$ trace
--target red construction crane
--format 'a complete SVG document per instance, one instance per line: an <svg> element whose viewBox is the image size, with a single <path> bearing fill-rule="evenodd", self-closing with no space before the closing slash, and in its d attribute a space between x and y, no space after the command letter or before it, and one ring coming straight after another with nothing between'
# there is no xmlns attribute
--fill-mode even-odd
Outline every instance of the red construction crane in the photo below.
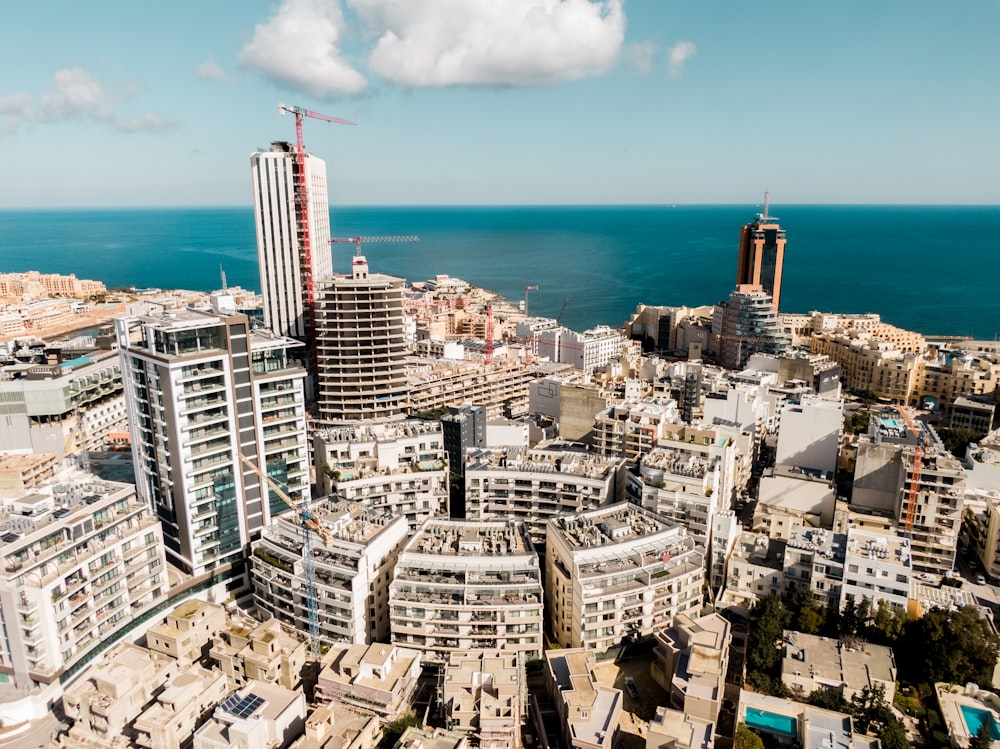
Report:
<svg viewBox="0 0 1000 749"><path fill-rule="evenodd" d="M298 189L296 193L299 222L301 272L305 286L307 317L310 327L307 335L314 336L316 325L314 280L312 274L311 249L311 235L308 216L309 198L308 184L305 167L305 152L302 129L302 120L306 117L337 124L356 125L353 121L329 116L299 107L278 103L279 114L291 113L295 116L296 136L296 156L298 172ZM315 348L313 344L314 360L315 365Z"/></svg>
<svg viewBox="0 0 1000 749"><path fill-rule="evenodd" d="M924 435L919 431L903 406L897 406L897 410L905 421L910 431L917 440L914 455L913 467L904 526L907 531L911 531L915 516L917 496L922 468L922 462L924 451Z"/></svg>

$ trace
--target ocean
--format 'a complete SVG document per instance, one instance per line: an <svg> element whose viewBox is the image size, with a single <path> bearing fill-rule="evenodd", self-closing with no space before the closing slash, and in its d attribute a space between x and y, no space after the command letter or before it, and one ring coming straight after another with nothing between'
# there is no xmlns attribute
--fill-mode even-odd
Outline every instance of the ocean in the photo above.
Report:
<svg viewBox="0 0 1000 749"><path fill-rule="evenodd" d="M418 235L420 243L370 243L362 247L373 271L421 281L443 273L492 290L512 300L524 299L524 286L538 285L529 295L529 312L554 317L563 309L562 323L579 331L599 324L620 325L639 303L694 306L722 301L734 287L739 228L754 218L760 206L680 206L528 207L333 207L330 220L334 236ZM770 206L787 234L781 311L878 312L886 322L931 335L965 335L993 339L1000 333L1000 207L992 206ZM103 281L108 287L125 286L213 290L221 287L220 264L230 285L259 290L253 212L248 208L0 211L0 272L40 270ZM353 245L334 244L334 271L348 271Z"/></svg>

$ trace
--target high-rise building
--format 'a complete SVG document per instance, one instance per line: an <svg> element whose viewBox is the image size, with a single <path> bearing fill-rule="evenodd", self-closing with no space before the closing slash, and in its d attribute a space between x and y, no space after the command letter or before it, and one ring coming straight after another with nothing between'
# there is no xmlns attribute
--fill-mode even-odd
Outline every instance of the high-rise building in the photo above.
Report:
<svg viewBox="0 0 1000 749"><path fill-rule="evenodd" d="M304 245L297 157L294 145L284 142L273 142L269 152L254 152L251 157L251 165L261 291L264 299L264 323L275 334L308 342L310 319L307 296L307 271L311 270L313 284L332 275L332 256L330 250L330 224L325 161L310 154L305 155L306 182L308 186L307 208L310 256L307 263Z"/></svg>
<svg viewBox="0 0 1000 749"><path fill-rule="evenodd" d="M315 342L318 362L318 409L321 420L335 422L404 416L409 406L409 383L405 360L407 349L403 310L403 279L381 274L370 274L366 258L359 255L352 258L352 275L331 278L317 290L317 333Z"/></svg>
<svg viewBox="0 0 1000 749"><path fill-rule="evenodd" d="M308 446L306 442L304 392L305 370L290 361L288 352L301 347L297 341L250 329L248 317L183 309L150 316L120 318L115 321L122 366L138 493L157 513L163 524L168 559L186 572L196 575L243 560L247 545L275 515L288 511L286 504L240 458L241 452L269 476L295 502L309 493Z"/></svg>
<svg viewBox="0 0 1000 749"><path fill-rule="evenodd" d="M768 196L766 193L763 213L757 215L755 220L741 228L736 285L759 285L772 297L774 311L779 309L781 280L786 237L785 232L778 223L778 219L768 215Z"/></svg>
<svg viewBox="0 0 1000 749"><path fill-rule="evenodd" d="M727 301L717 305L712 322L712 332L718 341L718 363L728 369L743 369L751 355L760 353L778 355L784 352L790 344L791 336L784 333L770 295L758 286L746 285L736 287Z"/></svg>
<svg viewBox="0 0 1000 749"><path fill-rule="evenodd" d="M482 405L465 404L460 408L453 408L451 412L441 417L444 447L448 456L449 474L449 511L452 518L465 519L465 457L467 449L486 446L486 407Z"/></svg>

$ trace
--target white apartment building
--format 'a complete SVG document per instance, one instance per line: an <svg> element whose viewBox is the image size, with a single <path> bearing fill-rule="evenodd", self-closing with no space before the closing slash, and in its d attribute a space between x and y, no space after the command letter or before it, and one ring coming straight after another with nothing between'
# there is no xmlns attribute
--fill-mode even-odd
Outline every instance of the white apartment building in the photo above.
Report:
<svg viewBox="0 0 1000 749"><path fill-rule="evenodd" d="M598 327L579 333L564 327L539 329L533 332L535 349L539 357L548 358L551 362L567 363L587 374L603 369L609 362L621 356L625 341L620 331L606 326Z"/></svg>
<svg viewBox="0 0 1000 749"><path fill-rule="evenodd" d="M407 544L400 556L390 588L392 642L397 645L424 651L424 661L443 663L452 653L480 649L500 649L507 653L521 653L525 659L541 657L543 641L543 606L541 576L538 557L524 524L516 521L463 521L443 519L429 519Z"/></svg>
<svg viewBox="0 0 1000 749"><path fill-rule="evenodd" d="M337 422L378 419L402 415L408 411L409 385L406 366L407 343L404 325L403 302L403 279L381 274L371 274L364 256L354 256L351 275L334 277L318 285L316 296L317 329L314 343L317 352L318 410L321 421Z"/></svg>
<svg viewBox="0 0 1000 749"><path fill-rule="evenodd" d="M394 565L408 533L406 519L376 509L359 507L344 501L315 502L311 509L314 519L324 527L327 540L314 530L309 531L315 573L314 586L320 640L327 645L340 642L363 644L389 640L388 588ZM301 521L292 514L272 520L252 546L251 573L255 606L301 632L309 632L309 590L303 553L305 538Z"/></svg>
<svg viewBox="0 0 1000 749"><path fill-rule="evenodd" d="M250 329L250 321L244 315L224 315L184 309L149 316L118 318L115 323L122 364L138 495L153 507L163 524L168 557L181 569L195 576L242 560L247 545L275 515L289 511L286 505L258 474L241 461L242 454L269 476L294 502L309 495L309 473L303 384L306 371L289 360L289 350L301 346L293 340Z"/></svg>
<svg viewBox="0 0 1000 749"><path fill-rule="evenodd" d="M344 499L384 512L405 517L412 532L428 517L448 514L449 494L447 457L445 452L443 429L440 421L412 419L377 423L367 423L315 429L313 433L313 449L317 481L317 493L321 495L335 494Z"/></svg>
<svg viewBox="0 0 1000 749"><path fill-rule="evenodd" d="M849 528L847 536L840 606L845 605L849 600L859 604L864 597L870 599L873 609L884 599L893 609L905 609L910 595L913 573L909 539L868 531L858 528Z"/></svg>
<svg viewBox="0 0 1000 749"><path fill-rule="evenodd" d="M103 643L159 604L168 591L161 525L146 503L137 498L134 486L74 475L71 481L42 488L7 505L2 520L6 529L0 540L5 572L0 579L0 611L5 637L0 640L0 667L24 693L40 684L50 684L104 647Z"/></svg>
<svg viewBox="0 0 1000 749"><path fill-rule="evenodd" d="M271 749L275 747L287 747L304 732L306 710L305 693L301 690L291 690L272 684L254 680L242 688L230 694L215 710L208 721L194 733L193 749Z"/></svg>
<svg viewBox="0 0 1000 749"><path fill-rule="evenodd" d="M678 525L685 527L698 543L707 548L711 542L712 521L716 513L729 507L733 499L736 452L733 440L721 435L709 444L671 440L665 440L642 457L640 463L627 474L626 495L630 501Z"/></svg>
<svg viewBox="0 0 1000 749"><path fill-rule="evenodd" d="M843 401L831 400L817 396L802 397L798 403L789 403L782 409L777 441L775 460L777 464L799 467L834 474L837 468L840 435L843 422Z"/></svg>
<svg viewBox="0 0 1000 749"><path fill-rule="evenodd" d="M686 531L649 511L628 503L618 504L552 520L547 522L546 600L553 641L565 648L582 648L603 652L628 640L646 637L668 625L678 613L698 612L703 602L702 588L705 576L704 551Z"/></svg>
<svg viewBox="0 0 1000 749"><path fill-rule="evenodd" d="M601 455L624 458L631 465L651 450L664 435L664 426L668 423L679 419L676 402L657 399L622 402L612 406L597 415L594 426L594 448Z"/></svg>
<svg viewBox="0 0 1000 749"><path fill-rule="evenodd" d="M623 459L565 450L553 445L551 449L506 448L493 450L473 449L466 452L466 517L471 520L515 518L526 524L534 545L544 545L546 537L545 527L547 520L614 503L624 498L625 471Z"/></svg>
<svg viewBox="0 0 1000 749"><path fill-rule="evenodd" d="M713 724L717 722L724 696L729 660L729 650L731 642L731 624L718 613L711 613L701 617L678 614L670 628L656 632L657 645L653 652L654 658L650 671L654 681L668 693L671 708L692 718Z"/></svg>
<svg viewBox="0 0 1000 749"><path fill-rule="evenodd" d="M313 286L333 274L325 161L311 154L304 154L305 178L308 194L306 201L308 228L301 224L300 187L296 148L288 143L274 142L268 152L256 152L251 155L251 170L261 287L264 304L265 326L277 334L306 341L310 323L306 295L307 277L311 275ZM310 257L307 265L304 249L305 231L308 235Z"/></svg>
<svg viewBox="0 0 1000 749"><path fill-rule="evenodd" d="M554 704L560 720L562 745L571 749L612 749L620 744L620 723L624 700L621 690L601 684L596 677L596 658L594 652L584 649L556 649L546 651L545 685L549 696Z"/></svg>

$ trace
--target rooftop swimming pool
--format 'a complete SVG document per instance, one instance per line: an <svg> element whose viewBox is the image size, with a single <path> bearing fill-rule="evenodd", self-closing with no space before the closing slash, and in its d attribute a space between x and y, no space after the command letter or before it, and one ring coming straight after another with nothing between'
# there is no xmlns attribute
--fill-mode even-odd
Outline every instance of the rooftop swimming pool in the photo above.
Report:
<svg viewBox="0 0 1000 749"><path fill-rule="evenodd" d="M969 733L971 735L976 735L982 724L988 721L990 726L990 736L991 740L996 740L1000 739L1000 726L994 718L991 712L987 710L973 707L968 705L961 705L960 708Z"/></svg>
<svg viewBox="0 0 1000 749"><path fill-rule="evenodd" d="M770 712L756 708L747 708L744 715L746 725L751 728L763 730L780 735L794 737L798 735L797 726L797 718Z"/></svg>

